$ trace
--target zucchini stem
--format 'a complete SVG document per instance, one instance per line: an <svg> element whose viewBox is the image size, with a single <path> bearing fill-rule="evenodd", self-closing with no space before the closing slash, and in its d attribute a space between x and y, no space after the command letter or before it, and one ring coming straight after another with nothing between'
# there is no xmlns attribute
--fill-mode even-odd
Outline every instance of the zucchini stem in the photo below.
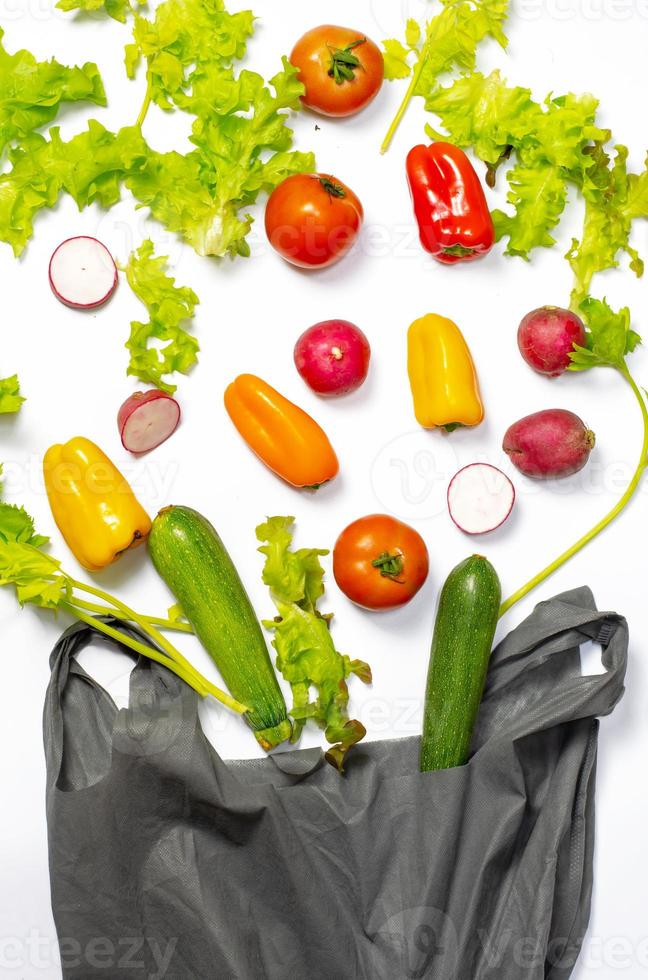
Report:
<svg viewBox="0 0 648 980"><path fill-rule="evenodd" d="M504 601L500 608L499 617L503 616L514 605L550 576L559 568L580 551L614 521L627 506L637 489L648 464L648 410L644 395L634 380L625 363L617 368L630 387L639 405L643 423L643 440L640 458L632 478L624 494L611 511L590 530L544 569L531 579L521 588Z"/></svg>

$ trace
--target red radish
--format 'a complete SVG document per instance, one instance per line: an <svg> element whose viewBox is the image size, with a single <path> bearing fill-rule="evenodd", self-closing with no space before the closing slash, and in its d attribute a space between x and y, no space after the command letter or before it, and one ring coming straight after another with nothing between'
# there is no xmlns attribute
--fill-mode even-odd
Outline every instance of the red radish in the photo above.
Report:
<svg viewBox="0 0 648 980"><path fill-rule="evenodd" d="M367 377L371 353L369 342L363 332L349 321L335 319L317 323L304 332L297 342L294 352L295 366L305 382L317 393L326 396L333 396L347 394L359 388Z"/></svg>
<svg viewBox="0 0 648 980"><path fill-rule="evenodd" d="M145 453L159 446L173 434L180 421L181 413L179 405L175 399L168 394L157 389L144 392L136 392L123 403L118 414L118 427L124 448L135 454Z"/></svg>
<svg viewBox="0 0 648 980"><path fill-rule="evenodd" d="M536 371L550 377L556 377L564 373L571 363L570 355L575 346L584 347L586 343L586 332L582 320L571 311L557 307L547 306L529 312L521 321L518 331L518 346L525 361Z"/></svg>
<svg viewBox="0 0 648 980"><path fill-rule="evenodd" d="M81 236L68 239L60 244L51 257L49 268L49 278L51 287L58 299L65 304L75 309L93 309L102 305L112 296L118 284L118 273L114 259L106 247L95 238Z"/></svg>
<svg viewBox="0 0 648 980"><path fill-rule="evenodd" d="M449 485L447 497L450 516L459 529L470 535L486 533L497 529L508 519L514 506L516 494L511 480L499 469L489 464L473 463L461 469L453 478Z"/></svg>
<svg viewBox="0 0 648 980"><path fill-rule="evenodd" d="M560 409L550 409L535 413L519 420L508 429L503 439L503 448L519 471L530 477L541 478L554 478L567 476L576 473L584 467L595 444L595 436L575 413Z"/></svg>

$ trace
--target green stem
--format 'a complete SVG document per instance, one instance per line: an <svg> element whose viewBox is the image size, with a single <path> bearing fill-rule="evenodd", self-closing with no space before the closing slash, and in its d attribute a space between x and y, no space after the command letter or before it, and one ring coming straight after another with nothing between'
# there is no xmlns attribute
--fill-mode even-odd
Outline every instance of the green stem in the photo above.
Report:
<svg viewBox="0 0 648 980"><path fill-rule="evenodd" d="M170 658L151 647L131 637L119 630L105 623L76 606L73 601L62 601L59 606L76 618L109 637L128 647L137 653L149 659L156 661L175 673L194 689L202 698L208 692L203 684L199 684L194 676L186 671L182 666L177 664Z"/></svg>
<svg viewBox="0 0 648 980"><path fill-rule="evenodd" d="M545 580L581 550L618 517L630 501L637 489L648 463L648 411L644 396L632 377L625 364L618 369L630 386L641 410L643 425L643 440L640 458L632 478L624 494L612 510L588 532L550 564L505 601L500 608L500 617L504 615L509 609Z"/></svg>
<svg viewBox="0 0 648 980"><path fill-rule="evenodd" d="M73 598L69 601L63 601L58 605L76 618L143 656L159 663L164 666L183 680L203 698L210 695L234 712L240 714L245 714L249 709L211 683L188 663L187 667L162 653L158 650L133 638L77 607Z"/></svg>
<svg viewBox="0 0 648 980"><path fill-rule="evenodd" d="M138 625L149 636L153 643L160 647L175 664L180 666L186 674L194 677L196 681L218 700L240 714L247 712L248 708L242 705L228 694L206 680L176 648L151 624L116 597L97 588L68 577L70 584L73 588L95 596L118 610L122 617Z"/></svg>
<svg viewBox="0 0 648 980"><path fill-rule="evenodd" d="M137 128L141 129L145 121L150 107L152 103L153 89L153 81L150 69L147 72L147 85L144 100L135 124Z"/></svg>
<svg viewBox="0 0 648 980"><path fill-rule="evenodd" d="M193 628L190 623L163 618L144 616L140 616L143 621L155 627L169 631L180 632L195 635ZM123 612L116 608L102 605L86 601L75 596L74 604L78 607L98 615L112 615L118 618L126 619Z"/></svg>
<svg viewBox="0 0 648 980"><path fill-rule="evenodd" d="M389 148L394 137L408 109L415 92L424 68L429 56L430 32L426 39L425 48L415 68L409 85L403 100L390 126L380 149L381 154L385 154Z"/></svg>
<svg viewBox="0 0 648 980"><path fill-rule="evenodd" d="M150 636L154 643L158 645L170 658L180 664L186 669L193 670L192 666L176 648L152 625L148 625L145 619L117 598L97 588L76 580L69 578L70 583L74 589L90 594L104 601L109 605L114 607L126 618L137 625Z"/></svg>

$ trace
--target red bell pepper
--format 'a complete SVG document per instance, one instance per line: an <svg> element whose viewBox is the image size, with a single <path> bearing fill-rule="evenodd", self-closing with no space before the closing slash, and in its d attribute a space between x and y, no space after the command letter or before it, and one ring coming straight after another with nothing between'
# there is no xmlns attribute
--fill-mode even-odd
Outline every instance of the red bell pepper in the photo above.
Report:
<svg viewBox="0 0 648 980"><path fill-rule="evenodd" d="M460 148L446 142L436 142L429 146L419 145L410 150L407 160L407 175L422 246L439 261L448 264L475 259L488 253L494 244L494 226L481 183L469 159Z"/></svg>

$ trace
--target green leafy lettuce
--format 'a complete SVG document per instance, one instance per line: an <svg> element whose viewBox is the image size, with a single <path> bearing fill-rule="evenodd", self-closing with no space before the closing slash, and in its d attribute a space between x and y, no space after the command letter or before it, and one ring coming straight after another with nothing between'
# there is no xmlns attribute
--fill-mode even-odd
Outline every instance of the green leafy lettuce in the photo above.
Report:
<svg viewBox="0 0 648 980"><path fill-rule="evenodd" d="M80 67L65 67L56 61L38 62L30 52L23 49L12 55L6 51L2 42L4 31L0 28L0 154L3 154L8 144L23 139L33 131L55 119L63 103L88 102L103 106L107 104L104 88L96 63L88 63Z"/></svg>
<svg viewBox="0 0 648 980"><path fill-rule="evenodd" d="M277 653L277 667L292 689L294 705L290 713L295 721L293 740L297 740L307 720L312 719L322 728L331 747L327 754L327 760L343 772L345 756L349 749L366 735L365 727L358 721L349 719L348 710L349 693L346 681L353 673L365 683L371 683L371 670L366 663L341 654L336 650L330 631L330 617L321 614L316 605L324 593L324 572L320 560L328 551L312 549L292 550L294 517L273 517L256 529L257 539L264 544L258 549L266 558L263 576L279 615L274 619L263 624L274 633L273 645ZM316 694L311 701L311 688Z"/></svg>
<svg viewBox="0 0 648 980"><path fill-rule="evenodd" d="M174 393L177 387L164 380L166 376L176 373L187 374L197 361L199 346L197 339L185 329L184 324L193 317L199 299L190 287L177 287L174 279L166 275L167 257L155 257L153 243L148 239L131 255L125 270L129 286L148 310L149 322L132 321L130 336L126 346L130 353L130 361L127 373L170 393Z"/></svg>
<svg viewBox="0 0 648 980"><path fill-rule="evenodd" d="M470 72L475 68L477 47L485 38L492 37L505 49L508 42L502 30L508 15L509 0L441 0L442 10L428 22L424 31L413 19L407 20L405 43L391 38L384 42L385 72L387 79L407 78L413 71L417 79L414 94L428 96L440 76L454 69Z"/></svg>
<svg viewBox="0 0 648 980"><path fill-rule="evenodd" d="M60 563L42 550L48 543L49 539L36 533L33 519L24 508L0 500L0 586L13 586L20 604L31 603L44 608L56 609L72 592L68 578L60 569Z"/></svg>
<svg viewBox="0 0 648 980"><path fill-rule="evenodd" d="M130 177L127 183L137 200L149 207L153 216L170 230L178 233L201 255L250 255L246 238L252 227L252 218L244 210L254 203L261 191L269 192L292 173L313 170L315 165L313 155L289 151L293 136L280 109L297 108L302 88L294 69L285 60L283 70L271 80L274 96L259 75L244 71L245 85L231 82L240 98L226 113L196 118L191 139L198 149L184 155L173 152L165 154L150 153L144 166Z"/></svg>
<svg viewBox="0 0 648 980"><path fill-rule="evenodd" d="M51 128L48 138L34 133L8 153L13 168L0 176L0 240L9 243L17 256L22 253L33 233L34 222L41 209L53 207L63 192L70 194L81 209L96 201L106 209L120 201L124 176L142 167L149 151L138 128L127 127L114 134L97 122L91 119L86 130L66 142L61 139L58 127Z"/></svg>
<svg viewBox="0 0 648 980"><path fill-rule="evenodd" d="M599 143L587 150L589 163L585 170L580 189L585 201L585 214L581 241L574 240L567 256L575 276L575 283L572 295L572 306L577 307L587 295L594 275L600 271L619 266L619 256L625 253L629 257L631 270L639 277L643 275L644 263L637 251L629 243L634 220L638 218L648 219L648 167L640 174L628 173L627 164L628 150L622 145L615 146L613 160Z"/></svg>
<svg viewBox="0 0 648 980"><path fill-rule="evenodd" d="M133 0L133 4L128 0L60 0L56 3L57 8L67 12L80 11L87 13L105 12L108 16L122 23L126 22L129 14L132 13L134 5L142 5L146 3L146 0Z"/></svg>
<svg viewBox="0 0 648 980"><path fill-rule="evenodd" d="M586 335L586 346L576 348L570 355L572 362L569 369L573 371L581 371L600 366L613 367L625 372L625 358L641 344L641 338L631 327L630 310L626 307L617 312L613 311L605 299L599 300L588 296L579 306L587 326Z"/></svg>
<svg viewBox="0 0 648 980"><path fill-rule="evenodd" d="M254 16L250 10L230 14L221 0L166 0L157 7L153 20L135 14L133 30L133 42L126 48L126 66L129 77L133 78L139 63L145 61L151 97L162 109L169 110L174 106L203 116L213 109L228 113L241 98L236 89L245 86L245 81L236 82L231 71L233 64L244 57L247 43L254 30Z"/></svg>
<svg viewBox="0 0 648 980"><path fill-rule="evenodd" d="M4 379L0 379L0 414L13 414L18 412L26 399L20 395L20 383L17 375L12 376Z"/></svg>
<svg viewBox="0 0 648 980"><path fill-rule="evenodd" d="M268 193L290 174L315 169L313 154L292 151L293 134L287 123L290 111L299 109L303 88L287 59L268 85L256 72L236 70L254 26L251 12L228 13L222 0L165 0L148 19L125 3L63 0L64 9L103 10L120 21L133 12L133 41L126 49L126 69L132 78L142 62L147 78L146 96L136 124L112 134L94 120L86 132L65 143L54 128L48 137L26 131L10 154L11 169L0 176L0 239L10 244L18 256L30 239L38 211L53 207L62 193L71 193L80 209L94 202L108 208L119 200L125 184L141 205L149 208L154 218L188 242L199 254L219 257L250 254L246 239L253 224L248 210L262 192ZM188 153L159 153L145 142L141 129L151 102L166 110L179 109L194 116L191 139L195 148Z"/></svg>

